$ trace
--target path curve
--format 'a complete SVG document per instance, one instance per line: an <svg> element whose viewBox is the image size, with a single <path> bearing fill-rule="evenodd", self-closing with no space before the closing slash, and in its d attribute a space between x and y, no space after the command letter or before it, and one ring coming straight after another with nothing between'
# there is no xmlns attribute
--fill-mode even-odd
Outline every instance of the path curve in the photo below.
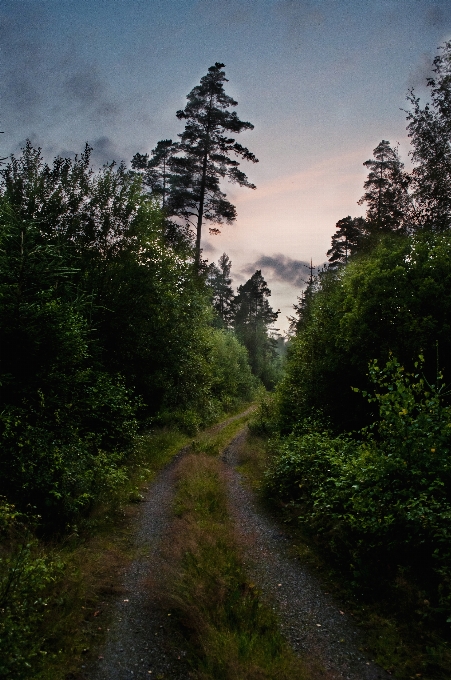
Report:
<svg viewBox="0 0 451 680"><path fill-rule="evenodd" d="M359 648L362 644L360 631L345 613L341 612L336 602L324 592L319 581L306 566L289 554L289 540L275 520L258 508L254 494L243 483L243 478L235 468L239 459L239 452L248 434L247 426L224 451L222 458L226 465L226 477L228 482L229 510L235 524L244 555L246 570L266 599L271 603L280 616L282 631L296 652L318 659L325 669L330 680L388 680L389 674L365 657Z"/></svg>
<svg viewBox="0 0 451 680"><path fill-rule="evenodd" d="M146 492L135 526L134 547L140 556L132 562L125 574L120 597L113 605L112 621L105 646L97 661L83 676L88 680L120 680L164 677L173 680L187 680L190 676L190 667L186 659L186 643L172 622L167 610L162 609L160 594L164 589L165 559L161 551L162 538L167 534L172 520L172 511L177 467L184 455L191 449L186 445L157 476ZM206 433L215 434L230 423L250 413L256 407L252 407L210 428Z"/></svg>

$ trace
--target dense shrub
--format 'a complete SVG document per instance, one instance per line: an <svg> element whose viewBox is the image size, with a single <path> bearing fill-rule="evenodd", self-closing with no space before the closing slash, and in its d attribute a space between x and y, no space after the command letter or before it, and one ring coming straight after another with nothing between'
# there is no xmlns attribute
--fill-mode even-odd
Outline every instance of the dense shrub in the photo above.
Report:
<svg viewBox="0 0 451 680"><path fill-rule="evenodd" d="M293 434L273 444L275 453L267 474L267 490L279 499L298 507L299 521L310 531L350 569L356 584L373 586L376 580L396 571L398 564L410 569L429 591L436 611L451 615L450 527L451 523L451 408L443 403L444 388L441 376L430 386L419 373L409 373L392 357L382 370L376 361L370 365L370 377L376 388L376 394L369 399L378 405L379 419L371 428L362 431L360 441L322 431L314 421L304 421ZM420 371L421 361L416 364L416 370ZM378 566L378 575L374 571L375 562Z"/></svg>
<svg viewBox="0 0 451 680"><path fill-rule="evenodd" d="M0 677L20 680L31 677L32 668L45 656L44 639L38 634L45 618L51 615L48 604L54 604L49 595L49 586L63 574L63 565L60 560L41 550L37 542L23 524L23 516L10 504L0 498L0 610L2 614L0 621Z"/></svg>
<svg viewBox="0 0 451 680"><path fill-rule="evenodd" d="M252 394L254 383L247 362L246 353L233 336L212 329L212 310L205 281L195 273L189 251L176 249L166 241L162 215L157 205L141 191L140 180L121 165L105 167L96 174L90 168L90 148L74 160L57 158L51 167L44 163L39 150L27 144L22 154L0 170L0 319L2 403L0 409L0 441L3 451L0 463L0 491L23 511L32 504L49 528L68 526L124 481L126 463L139 424L162 414L191 431Z"/></svg>

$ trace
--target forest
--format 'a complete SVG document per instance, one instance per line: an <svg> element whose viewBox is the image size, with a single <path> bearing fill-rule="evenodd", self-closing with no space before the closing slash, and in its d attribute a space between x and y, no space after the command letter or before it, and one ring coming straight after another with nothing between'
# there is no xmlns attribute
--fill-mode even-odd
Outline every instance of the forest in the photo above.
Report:
<svg viewBox="0 0 451 680"><path fill-rule="evenodd" d="M203 259L202 230L216 233L236 219L236 210L224 192L224 180L255 191L238 161L259 162L234 136L254 127L231 111L238 103L225 93L225 65L217 62L188 95L186 107L175 115L185 126L177 140L160 140L150 154L138 152L129 162L93 170L89 144L74 158L55 157L52 163L28 140L20 155L12 155L0 165L0 294L1 342L0 575L0 678L67 678L56 671L60 632L49 627L47 613L78 597L67 586L71 552L101 525L99 517L120 512L125 503L139 499L142 468L151 467L155 450L142 453L146 436L175 437L176 445L194 440L202 430L258 401L249 429L267 453L259 487L264 502L318 551L352 592L366 601L389 600L441 639L424 663L423 677L444 678L451 668L448 641L451 616L451 248L451 42L445 43L435 61L426 104L409 91L407 121L412 169L407 172L396 145L382 139L364 164L369 171L360 202L367 214L337 220L326 267L312 278L294 306L286 359L274 327L279 313L270 306L271 291L260 269L234 292L231 260L225 252L215 264ZM402 670L400 661L393 677L415 677Z"/></svg>

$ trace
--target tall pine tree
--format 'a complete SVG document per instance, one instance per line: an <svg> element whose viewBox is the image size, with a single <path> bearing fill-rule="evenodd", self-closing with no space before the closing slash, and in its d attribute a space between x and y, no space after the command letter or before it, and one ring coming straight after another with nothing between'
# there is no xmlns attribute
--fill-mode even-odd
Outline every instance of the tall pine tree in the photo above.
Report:
<svg viewBox="0 0 451 680"><path fill-rule="evenodd" d="M249 122L240 121L236 113L228 110L237 105L236 101L225 93L224 84L227 80L223 70L224 64L216 62L187 97L188 103L184 109L177 112L178 119L186 121L185 130L180 135L179 149L182 155L172 157L171 168L173 173L171 194L168 200L168 206L172 214L181 216L196 229L195 261L196 267L199 270L200 260L202 229L204 221L217 225L234 222L236 215L236 209L227 199L220 187L220 180L224 178L239 185L254 189L255 185L251 184L246 176L239 168L239 162L230 155L257 163L258 159L245 147L235 141L234 135L247 130L252 130L254 126ZM211 226L210 233L219 233L218 226Z"/></svg>

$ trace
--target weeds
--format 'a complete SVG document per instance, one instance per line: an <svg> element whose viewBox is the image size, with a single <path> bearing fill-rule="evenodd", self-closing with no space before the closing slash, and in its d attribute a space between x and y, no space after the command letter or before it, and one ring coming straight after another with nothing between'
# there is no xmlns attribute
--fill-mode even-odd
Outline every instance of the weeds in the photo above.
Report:
<svg viewBox="0 0 451 680"><path fill-rule="evenodd" d="M123 483L77 527L61 541L54 543L37 540L25 523L28 519L3 502L0 514L0 530L2 534L2 548L0 554L0 590L3 613L0 629L0 676L17 680L21 678L35 678L41 680L60 680L72 672L76 672L85 659L89 658L90 650L100 645L107 631L110 599L119 592L122 571L134 556L129 536L129 525L136 512L136 503L143 498L141 492L157 473L190 438L176 430L163 429L138 437Z"/></svg>
<svg viewBox="0 0 451 680"><path fill-rule="evenodd" d="M261 600L255 585L247 579L228 516L225 487L220 460L203 452L187 456L180 465L178 488L175 504L176 519L170 539L172 556L180 569L173 575L175 585L170 598L190 644L192 663L198 680L262 680L276 678L283 680L300 680L309 677L302 663L294 654L280 633L276 616Z"/></svg>

